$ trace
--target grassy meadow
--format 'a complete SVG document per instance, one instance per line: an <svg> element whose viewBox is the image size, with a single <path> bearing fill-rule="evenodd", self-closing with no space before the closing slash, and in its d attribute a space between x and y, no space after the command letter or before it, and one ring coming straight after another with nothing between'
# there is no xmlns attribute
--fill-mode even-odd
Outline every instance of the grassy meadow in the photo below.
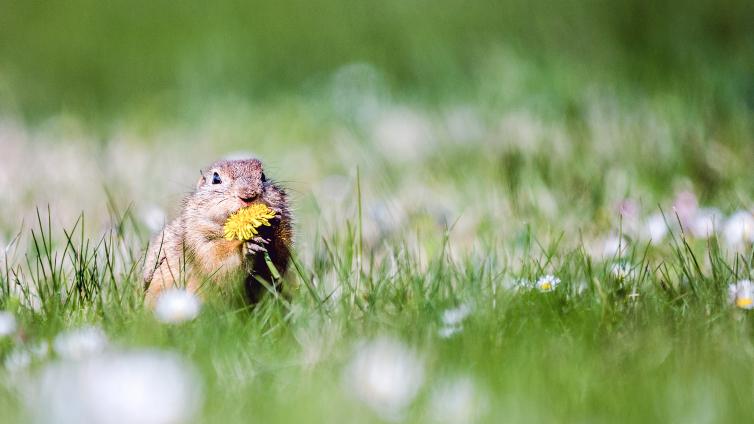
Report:
<svg viewBox="0 0 754 424"><path fill-rule="evenodd" d="M386 2L379 6L356 2L222 3L210 10L200 2L117 2L107 6L84 0L59 5L0 1L0 79L0 422L112 423L237 422L746 422L754 415L754 285L754 141L754 37L747 25L754 13L748 2L580 2ZM176 324L144 305L141 269L148 238L179 212L181 199L193 189L199 170L220 157L261 157L268 176L288 188L295 215L295 261L285 277L285 295L268 294L255 308L242 304L233 281L203 289L197 317Z"/></svg>

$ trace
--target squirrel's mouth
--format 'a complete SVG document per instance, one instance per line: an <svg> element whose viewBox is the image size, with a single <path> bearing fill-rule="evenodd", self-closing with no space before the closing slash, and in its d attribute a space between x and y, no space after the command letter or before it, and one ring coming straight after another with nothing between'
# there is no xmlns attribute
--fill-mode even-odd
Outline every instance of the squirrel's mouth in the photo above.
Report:
<svg viewBox="0 0 754 424"><path fill-rule="evenodd" d="M238 198L231 209L223 214L223 223L232 215L236 213L240 210L257 204L261 204L268 207L271 206L260 198L256 198L253 200L248 202L239 198Z"/></svg>

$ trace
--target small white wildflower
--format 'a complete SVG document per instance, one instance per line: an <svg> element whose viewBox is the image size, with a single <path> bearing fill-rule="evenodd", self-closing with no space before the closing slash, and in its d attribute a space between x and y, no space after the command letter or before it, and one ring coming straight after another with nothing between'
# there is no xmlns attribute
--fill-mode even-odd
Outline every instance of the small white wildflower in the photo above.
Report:
<svg viewBox="0 0 754 424"><path fill-rule="evenodd" d="M540 278L536 283L536 288L542 292L549 292L555 290L558 285L560 284L561 280L553 275L548 274Z"/></svg>
<svg viewBox="0 0 754 424"><path fill-rule="evenodd" d="M17 328L17 321L15 317L12 313L5 311L0 311L0 338L4 337L9 336L15 333Z"/></svg>
<svg viewBox="0 0 754 424"><path fill-rule="evenodd" d="M633 279L635 273L633 268L629 264L623 263L617 263L612 265L611 271L611 275L617 280L622 282L624 281Z"/></svg>
<svg viewBox="0 0 754 424"><path fill-rule="evenodd" d="M128 423L156 424L190 422L201 405L201 385L192 367L174 354L156 351L138 351L134 352L112 353L82 361L63 360L46 365L32 382L24 395L28 410L34 422L119 424Z"/></svg>
<svg viewBox="0 0 754 424"><path fill-rule="evenodd" d="M479 393L472 380L467 377L446 381L441 383L432 391L429 402L429 415L433 422L446 423L471 423L477 421L483 414L486 407L486 400Z"/></svg>
<svg viewBox="0 0 754 424"><path fill-rule="evenodd" d="M734 284L730 284L728 288L729 302L739 308L744 309L750 309L754 308L754 284L749 279L743 279Z"/></svg>
<svg viewBox="0 0 754 424"><path fill-rule="evenodd" d="M660 244L668 234L668 226L662 214L657 213L648 217L645 221L643 233L644 238L648 240L655 245Z"/></svg>
<svg viewBox="0 0 754 424"><path fill-rule="evenodd" d="M173 288L163 291L157 298L154 312L157 319L164 323L173 324L177 324L192 320L197 317L200 311L201 304L197 296L185 289Z"/></svg>
<svg viewBox="0 0 754 424"><path fill-rule="evenodd" d="M385 420L398 421L403 417L406 408L412 403L423 383L424 377L423 363L414 352L398 341L387 338L381 338L359 346L354 357L346 369L344 374L345 388Z"/></svg>
<svg viewBox="0 0 754 424"><path fill-rule="evenodd" d="M738 211L731 216L726 222L723 230L725 240L728 246L736 250L741 250L747 245L745 244L754 242L754 217L749 211Z"/></svg>
<svg viewBox="0 0 754 424"><path fill-rule="evenodd" d="M90 326L80 327L57 335L53 341L53 349L58 356L68 359L81 359L103 352L107 346L108 340L106 335L103 330L98 327Z"/></svg>

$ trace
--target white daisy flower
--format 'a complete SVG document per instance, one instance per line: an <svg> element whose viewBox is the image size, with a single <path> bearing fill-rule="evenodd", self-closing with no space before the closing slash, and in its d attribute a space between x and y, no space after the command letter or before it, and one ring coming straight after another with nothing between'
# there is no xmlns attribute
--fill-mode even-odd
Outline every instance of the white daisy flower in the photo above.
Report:
<svg viewBox="0 0 754 424"><path fill-rule="evenodd" d="M725 240L728 246L736 250L742 250L748 244L754 242L754 217L749 211L739 211L730 216L726 222L723 231Z"/></svg>
<svg viewBox="0 0 754 424"><path fill-rule="evenodd" d="M560 284L561 280L553 275L548 274L540 278L536 283L536 288L542 292L549 292L555 290L558 285Z"/></svg>
<svg viewBox="0 0 754 424"><path fill-rule="evenodd" d="M407 408L411 405L424 381L424 368L423 363L415 353L397 340L386 338L381 338L370 342L361 344L357 349L356 353L344 373L344 385L347 392L352 394L385 420L396 421L401 420Z"/></svg>
<svg viewBox="0 0 754 424"><path fill-rule="evenodd" d="M728 289L729 303L734 305L739 308L744 309L750 309L754 308L754 285L751 280L746 279L738 281L736 284L730 284Z"/></svg>
<svg viewBox="0 0 754 424"><path fill-rule="evenodd" d="M483 415L486 408L486 400L480 394L471 379L467 377L464 377L442 382L432 391L429 401L429 416L433 422L444 423L472 423L476 421Z"/></svg>
<svg viewBox="0 0 754 424"><path fill-rule="evenodd" d="M191 422L201 405L201 385L192 367L174 354L156 351L133 351L135 352L110 353L83 361L62 360L46 365L25 392L24 397L33 422L122 424L129 423L156 424Z"/></svg>
<svg viewBox="0 0 754 424"><path fill-rule="evenodd" d="M104 351L108 344L108 339L103 330L98 327L90 326L87 326L67 331L57 335L53 341L53 349L57 355L63 358L76 360L92 356L100 353Z"/></svg>
<svg viewBox="0 0 754 424"><path fill-rule="evenodd" d="M155 304L154 314L159 321L170 324L178 324L195 319L198 315L201 308L201 304L197 296L187 290L178 288L174 288L163 291L158 297Z"/></svg>
<svg viewBox="0 0 754 424"><path fill-rule="evenodd" d="M0 311L0 338L13 335L16 331L17 327L17 321L15 317L12 313L5 311Z"/></svg>

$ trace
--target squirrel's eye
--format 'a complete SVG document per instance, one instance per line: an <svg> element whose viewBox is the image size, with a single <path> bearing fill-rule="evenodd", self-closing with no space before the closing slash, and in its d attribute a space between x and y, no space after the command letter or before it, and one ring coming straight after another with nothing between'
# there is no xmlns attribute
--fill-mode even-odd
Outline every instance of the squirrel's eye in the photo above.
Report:
<svg viewBox="0 0 754 424"><path fill-rule="evenodd" d="M262 182L266 182L267 181L266 177L264 173L262 173L261 176L261 180Z"/></svg>
<svg viewBox="0 0 754 424"><path fill-rule="evenodd" d="M222 181L218 173L216 172L214 172L212 180L212 184L221 184L222 182Z"/></svg>

